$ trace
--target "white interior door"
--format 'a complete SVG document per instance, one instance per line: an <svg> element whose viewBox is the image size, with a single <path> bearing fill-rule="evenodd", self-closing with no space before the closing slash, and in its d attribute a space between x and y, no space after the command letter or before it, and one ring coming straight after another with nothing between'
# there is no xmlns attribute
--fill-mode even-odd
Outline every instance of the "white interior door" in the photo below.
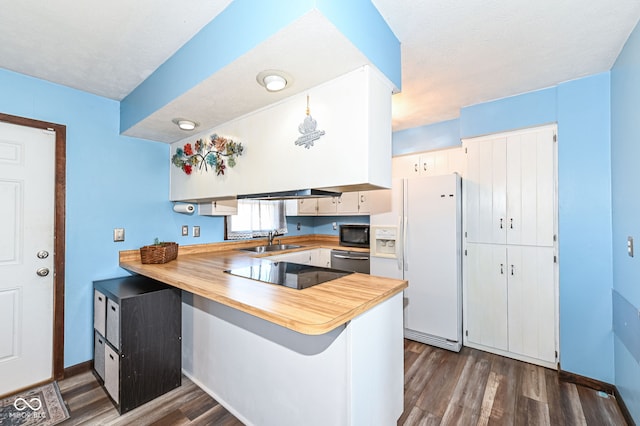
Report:
<svg viewBox="0 0 640 426"><path fill-rule="evenodd" d="M48 379L52 378L54 228L55 132L0 122L0 226L0 378L0 396Z"/></svg>

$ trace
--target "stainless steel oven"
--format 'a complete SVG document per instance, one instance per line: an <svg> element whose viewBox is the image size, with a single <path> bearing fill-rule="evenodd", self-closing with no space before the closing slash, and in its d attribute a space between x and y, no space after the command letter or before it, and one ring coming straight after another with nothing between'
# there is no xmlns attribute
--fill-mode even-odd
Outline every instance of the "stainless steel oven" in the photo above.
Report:
<svg viewBox="0 0 640 426"><path fill-rule="evenodd" d="M356 272L368 274L370 273L370 260L369 253L345 250L331 250L331 268L346 271Z"/></svg>
<svg viewBox="0 0 640 426"><path fill-rule="evenodd" d="M370 244L369 233L369 224L342 224L339 229L339 242L340 246L365 248L369 248Z"/></svg>

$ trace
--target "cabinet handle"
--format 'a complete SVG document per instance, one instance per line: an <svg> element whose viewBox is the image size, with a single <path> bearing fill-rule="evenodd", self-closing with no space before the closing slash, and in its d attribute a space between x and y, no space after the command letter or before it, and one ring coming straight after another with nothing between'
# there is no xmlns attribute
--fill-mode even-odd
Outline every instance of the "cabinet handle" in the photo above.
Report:
<svg viewBox="0 0 640 426"><path fill-rule="evenodd" d="M500 218L499 227L501 229L503 229L503 218Z"/></svg>
<svg viewBox="0 0 640 426"><path fill-rule="evenodd" d="M103 301L102 297L98 297L98 299L101 303Z"/></svg>
<svg viewBox="0 0 640 426"><path fill-rule="evenodd" d="M513 277L514 273L514 266L515 265L511 264L511 274Z"/></svg>
<svg viewBox="0 0 640 426"><path fill-rule="evenodd" d="M414 166L414 172L418 172L418 163L415 163Z"/></svg>
<svg viewBox="0 0 640 426"><path fill-rule="evenodd" d="M423 163L423 171L427 171L427 163L425 163L427 162Z"/></svg>
<svg viewBox="0 0 640 426"><path fill-rule="evenodd" d="M112 311L114 311L115 313L116 310L114 306L111 306Z"/></svg>
<svg viewBox="0 0 640 426"><path fill-rule="evenodd" d="M114 358L112 354L109 354L109 356L113 361L114 359Z"/></svg>
<svg viewBox="0 0 640 426"><path fill-rule="evenodd" d="M501 263L500 266L500 274L503 275L504 273L504 264Z"/></svg>
<svg viewBox="0 0 640 426"><path fill-rule="evenodd" d="M364 203L364 195L360 195L360 202L363 203Z"/></svg>
<svg viewBox="0 0 640 426"><path fill-rule="evenodd" d="M513 218L510 218L510 229L513 229Z"/></svg>

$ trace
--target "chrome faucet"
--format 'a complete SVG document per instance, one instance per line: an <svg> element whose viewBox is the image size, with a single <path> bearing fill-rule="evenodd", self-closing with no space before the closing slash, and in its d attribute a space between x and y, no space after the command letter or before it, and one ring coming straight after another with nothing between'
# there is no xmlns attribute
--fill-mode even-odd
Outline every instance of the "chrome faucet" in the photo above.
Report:
<svg viewBox="0 0 640 426"><path fill-rule="evenodd" d="M269 231L268 236L268 245L272 245L273 243L274 238L284 234L279 234L277 230L274 229L273 231Z"/></svg>

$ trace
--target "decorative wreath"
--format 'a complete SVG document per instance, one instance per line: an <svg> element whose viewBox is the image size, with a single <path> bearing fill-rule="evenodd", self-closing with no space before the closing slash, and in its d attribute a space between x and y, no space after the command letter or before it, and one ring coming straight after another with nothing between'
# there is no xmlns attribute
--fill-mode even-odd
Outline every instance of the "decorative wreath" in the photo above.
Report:
<svg viewBox="0 0 640 426"><path fill-rule="evenodd" d="M172 163L177 167L182 169L186 175L190 175L196 165L200 171L203 167L207 172L209 166L215 169L217 175L223 175L227 166L232 167L236 166L236 157L243 155L244 147L241 143L213 134L209 140L198 139L193 145L190 143L185 144L183 148L177 148L175 153L172 157ZM226 165L224 157L226 157Z"/></svg>

